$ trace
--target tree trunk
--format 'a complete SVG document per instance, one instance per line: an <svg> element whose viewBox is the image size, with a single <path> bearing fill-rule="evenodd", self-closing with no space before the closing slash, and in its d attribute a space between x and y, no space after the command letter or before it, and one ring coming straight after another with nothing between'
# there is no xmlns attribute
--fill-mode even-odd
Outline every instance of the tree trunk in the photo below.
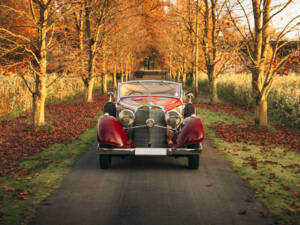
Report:
<svg viewBox="0 0 300 225"><path fill-rule="evenodd" d="M46 94L46 77L39 77L37 74L36 86L36 90L34 94L33 95L33 127L40 126L44 125L45 123L45 111L44 113Z"/></svg>
<svg viewBox="0 0 300 225"><path fill-rule="evenodd" d="M41 15L40 19L41 25L40 35L41 40L40 45L40 65L39 63L40 71L40 75L36 75L36 84L35 97L34 99L35 103L34 122L34 126L41 126L45 124L45 113L44 113L46 94L47 96L46 87L47 63L47 42L46 44L47 30L48 11L47 9L43 9L42 11L41 9Z"/></svg>
<svg viewBox="0 0 300 225"><path fill-rule="evenodd" d="M121 82L125 81L124 80L124 66L125 65L121 64Z"/></svg>
<svg viewBox="0 0 300 225"><path fill-rule="evenodd" d="M211 78L213 79L209 79L210 95L210 101L213 103L218 103L219 101L217 90L217 79L215 78Z"/></svg>
<svg viewBox="0 0 300 225"><path fill-rule="evenodd" d="M129 64L125 63L125 81L128 81L128 65Z"/></svg>
<svg viewBox="0 0 300 225"><path fill-rule="evenodd" d="M181 74L181 72L177 72L177 82L180 82Z"/></svg>
<svg viewBox="0 0 300 225"><path fill-rule="evenodd" d="M93 94L94 82L95 80L93 76L92 78L86 81L85 84L85 98L86 102L92 102L93 100Z"/></svg>
<svg viewBox="0 0 300 225"><path fill-rule="evenodd" d="M102 82L102 92L103 94L107 93L107 74L106 71L103 75Z"/></svg>
<svg viewBox="0 0 300 225"><path fill-rule="evenodd" d="M263 65L254 69L252 72L252 93L253 97L255 100L254 104L255 114L255 125L258 126L266 127L268 125L267 108L267 98L264 93L262 93L264 74L264 67Z"/></svg>
<svg viewBox="0 0 300 225"><path fill-rule="evenodd" d="M182 82L182 83L185 88L186 84L186 73L183 73Z"/></svg>
<svg viewBox="0 0 300 225"><path fill-rule="evenodd" d="M210 65L206 67L208 68L207 69L208 73L207 72L209 82L210 92L210 101L213 103L217 103L219 102L217 90L217 77L215 71L215 67L214 65Z"/></svg>
<svg viewBox="0 0 300 225"><path fill-rule="evenodd" d="M196 3L196 15L195 22L196 25L195 30L196 28L195 37L195 52L194 69L194 93L196 97L198 93L198 81L199 73L198 69L199 51L199 22L198 24L199 18L198 19L199 9L199 0L197 0Z"/></svg>
<svg viewBox="0 0 300 225"><path fill-rule="evenodd" d="M106 49L104 46L104 50L103 65L103 69L102 84L102 92L103 94L107 93L107 60L106 55L105 53Z"/></svg>
<svg viewBox="0 0 300 225"><path fill-rule="evenodd" d="M113 80L113 87L116 88L117 88L117 66L115 63L114 67Z"/></svg>
<svg viewBox="0 0 300 225"><path fill-rule="evenodd" d="M183 87L185 87L186 79L186 75L187 67L186 69L187 65L187 61L186 63L187 59L185 57L182 70L182 81Z"/></svg>
<svg viewBox="0 0 300 225"><path fill-rule="evenodd" d="M258 126L262 127L266 127L268 126L268 122L267 105L267 100L264 98L263 98L256 103L255 108L255 125Z"/></svg>
<svg viewBox="0 0 300 225"><path fill-rule="evenodd" d="M169 80L172 80L172 56L170 53L169 60Z"/></svg>

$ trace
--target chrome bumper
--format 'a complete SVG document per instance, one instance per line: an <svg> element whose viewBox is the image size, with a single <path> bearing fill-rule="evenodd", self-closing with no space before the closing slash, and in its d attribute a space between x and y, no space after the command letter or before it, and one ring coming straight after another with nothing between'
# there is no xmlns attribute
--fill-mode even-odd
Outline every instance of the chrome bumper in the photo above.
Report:
<svg viewBox="0 0 300 225"><path fill-rule="evenodd" d="M201 154L202 150L202 144L201 144L199 149L178 148L103 148L98 145L98 148L99 154L104 155L128 156L182 156L197 155Z"/></svg>

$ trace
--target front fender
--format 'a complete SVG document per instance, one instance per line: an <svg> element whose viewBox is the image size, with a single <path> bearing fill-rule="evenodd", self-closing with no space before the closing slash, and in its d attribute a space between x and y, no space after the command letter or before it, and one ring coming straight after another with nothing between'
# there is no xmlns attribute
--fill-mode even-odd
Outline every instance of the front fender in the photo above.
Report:
<svg viewBox="0 0 300 225"><path fill-rule="evenodd" d="M118 147L124 147L126 144L128 140L127 136L123 128L120 123L119 123L115 117L107 115L101 117L98 122L97 135L97 139L99 143L103 144L112 145Z"/></svg>
<svg viewBox="0 0 300 225"><path fill-rule="evenodd" d="M179 132L177 136L176 142L178 147L182 147L201 142L204 140L204 131L203 124L201 119L197 117L189 117L184 120Z"/></svg>

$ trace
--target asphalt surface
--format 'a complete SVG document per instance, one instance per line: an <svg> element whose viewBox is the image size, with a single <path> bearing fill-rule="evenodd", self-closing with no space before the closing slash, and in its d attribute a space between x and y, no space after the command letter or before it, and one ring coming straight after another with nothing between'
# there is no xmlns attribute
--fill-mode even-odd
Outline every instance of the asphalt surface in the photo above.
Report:
<svg viewBox="0 0 300 225"><path fill-rule="evenodd" d="M114 158L112 168L108 170L99 170L98 158L96 151L96 146L85 154L76 164L72 172L66 176L60 188L42 203L31 225L258 225L273 224L273 218L261 217L261 212L265 210L264 206L253 198L254 194L249 185L234 172L229 162L225 160L207 141L204 145L204 151L200 159L200 168L196 170L187 170L187 158L151 157L125 158Z"/></svg>

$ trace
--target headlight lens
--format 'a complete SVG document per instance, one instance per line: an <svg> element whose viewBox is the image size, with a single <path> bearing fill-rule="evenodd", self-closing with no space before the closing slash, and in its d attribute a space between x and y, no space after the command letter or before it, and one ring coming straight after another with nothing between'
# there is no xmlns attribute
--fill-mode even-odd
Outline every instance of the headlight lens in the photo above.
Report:
<svg viewBox="0 0 300 225"><path fill-rule="evenodd" d="M172 111L167 112L165 116L166 123L173 128L175 128L181 123L182 119L181 114L176 111L172 110Z"/></svg>
<svg viewBox="0 0 300 225"><path fill-rule="evenodd" d="M119 114L119 120L122 125L126 127L128 127L132 125L134 121L135 117L133 112L127 109L122 110Z"/></svg>

